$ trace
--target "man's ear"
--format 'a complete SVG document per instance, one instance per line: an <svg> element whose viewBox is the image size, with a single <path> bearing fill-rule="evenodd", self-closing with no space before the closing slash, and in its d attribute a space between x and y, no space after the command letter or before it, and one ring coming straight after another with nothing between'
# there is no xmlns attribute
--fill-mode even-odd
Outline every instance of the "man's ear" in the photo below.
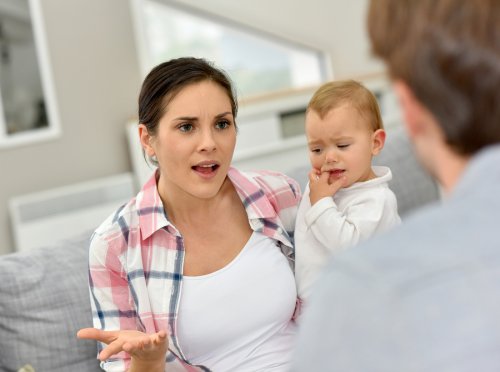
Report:
<svg viewBox="0 0 500 372"><path fill-rule="evenodd" d="M397 80L393 82L393 87L400 104L402 111L404 122L408 133L410 137L414 137L417 135L423 130L422 125L422 120L426 115L426 111L424 107L416 97L408 85L403 80Z"/></svg>
<svg viewBox="0 0 500 372"><path fill-rule="evenodd" d="M386 132L382 129L377 129L372 135L372 155L378 155L383 148L385 143L386 136Z"/></svg>
<svg viewBox="0 0 500 372"><path fill-rule="evenodd" d="M143 124L139 124L138 129L138 131L140 142L146 154L150 157L154 156L155 152L152 146L151 147L152 137L149 133L146 126Z"/></svg>

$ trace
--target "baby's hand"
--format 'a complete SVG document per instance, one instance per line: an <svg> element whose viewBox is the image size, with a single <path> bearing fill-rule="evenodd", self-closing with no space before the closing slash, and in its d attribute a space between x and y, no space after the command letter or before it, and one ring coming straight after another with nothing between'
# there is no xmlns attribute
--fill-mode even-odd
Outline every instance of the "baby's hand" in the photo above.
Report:
<svg viewBox="0 0 500 372"><path fill-rule="evenodd" d="M343 176L330 182L329 180L330 176L329 172L322 172L317 169L312 169L309 175L309 183L310 193L309 195L311 206L321 199L325 197L330 197L334 195L337 191L345 185L347 178Z"/></svg>
<svg viewBox="0 0 500 372"><path fill-rule="evenodd" d="M154 334L148 334L138 331L131 330L105 331L94 328L86 328L81 330L77 333L77 337L83 339L93 339L108 344L99 354L99 359L103 361L120 352L124 351L128 353L133 357L145 362L155 361L164 359L168 348L168 339L164 330Z"/></svg>

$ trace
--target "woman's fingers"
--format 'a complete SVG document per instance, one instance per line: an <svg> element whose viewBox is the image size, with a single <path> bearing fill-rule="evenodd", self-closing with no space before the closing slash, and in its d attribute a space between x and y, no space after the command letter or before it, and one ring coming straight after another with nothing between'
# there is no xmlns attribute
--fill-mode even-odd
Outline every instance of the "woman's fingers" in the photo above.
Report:
<svg viewBox="0 0 500 372"><path fill-rule="evenodd" d="M123 350L123 341L117 340L113 342L112 342L100 352L99 357L100 360L102 361L106 360L112 356L116 354L117 354Z"/></svg>
<svg viewBox="0 0 500 372"><path fill-rule="evenodd" d="M166 332L164 330L160 330L155 336L155 340L154 341L156 345L160 344L160 343L164 342L167 336Z"/></svg>
<svg viewBox="0 0 500 372"><path fill-rule="evenodd" d="M104 343L108 345L99 353L99 359L103 361L122 351L132 354L143 352L157 352L154 350L166 350L168 347L167 335L165 331L160 331L154 334L148 335L138 331L125 330L119 331L105 331L94 328L85 328L78 331L77 337L81 339L93 339Z"/></svg>
<svg viewBox="0 0 500 372"><path fill-rule="evenodd" d="M99 329L93 328L85 328L77 331L77 337L81 339L91 339L99 341L108 344L114 341L117 337L117 331L104 331Z"/></svg>
<svg viewBox="0 0 500 372"><path fill-rule="evenodd" d="M149 336L145 336L135 340L131 340L127 341L123 344L123 350L129 353L151 349L151 347L155 345Z"/></svg>
<svg viewBox="0 0 500 372"><path fill-rule="evenodd" d="M82 328L84 329L80 329L77 333L77 337L81 339L95 339L98 330L94 328Z"/></svg>

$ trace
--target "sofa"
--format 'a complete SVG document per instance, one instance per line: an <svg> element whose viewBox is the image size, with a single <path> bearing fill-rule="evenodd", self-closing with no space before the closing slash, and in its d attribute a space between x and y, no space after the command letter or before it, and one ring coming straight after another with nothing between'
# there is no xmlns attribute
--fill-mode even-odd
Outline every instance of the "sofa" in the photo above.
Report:
<svg viewBox="0 0 500 372"><path fill-rule="evenodd" d="M100 370L96 355L96 342L89 340L76 340L77 329L92 326L92 321L87 284L87 253L91 231L85 231L74 238L28 251L0 256L0 372L22 371L29 372L88 372ZM403 128L388 131L386 145L381 154L375 158L374 163L392 167L393 179L390 185L397 197L400 214L403 218L417 208L440 198L439 190L435 182L424 172L415 158ZM298 167L288 173L304 187L307 181L308 167Z"/></svg>
<svg viewBox="0 0 500 372"><path fill-rule="evenodd" d="M100 371L96 353L97 347L95 341L77 340L76 333L78 329L91 326L92 320L88 289L87 254L91 232L87 231L69 240L65 240L51 246L0 256L0 372L18 372L22 367L27 372L83 372Z"/></svg>

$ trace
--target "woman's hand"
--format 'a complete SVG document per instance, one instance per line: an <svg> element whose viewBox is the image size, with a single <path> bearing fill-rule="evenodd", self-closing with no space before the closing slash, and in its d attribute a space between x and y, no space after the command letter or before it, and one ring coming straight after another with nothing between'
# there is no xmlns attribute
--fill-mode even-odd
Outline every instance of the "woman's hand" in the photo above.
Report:
<svg viewBox="0 0 500 372"><path fill-rule="evenodd" d="M309 186L310 192L309 197L311 206L321 199L325 197L330 197L334 195L338 190L344 186L347 180L345 176L332 180L331 181L329 172L322 172L317 169L312 169L309 174Z"/></svg>
<svg viewBox="0 0 500 372"><path fill-rule="evenodd" d="M85 328L78 331L77 337L81 339L91 339L105 343L107 346L99 353L99 359L103 361L122 351L127 352L132 358L132 366L139 365L158 366L158 370L162 370L165 362L165 358L168 348L168 339L165 331L160 331L154 334L149 335L139 331L131 330L105 331L94 328Z"/></svg>

